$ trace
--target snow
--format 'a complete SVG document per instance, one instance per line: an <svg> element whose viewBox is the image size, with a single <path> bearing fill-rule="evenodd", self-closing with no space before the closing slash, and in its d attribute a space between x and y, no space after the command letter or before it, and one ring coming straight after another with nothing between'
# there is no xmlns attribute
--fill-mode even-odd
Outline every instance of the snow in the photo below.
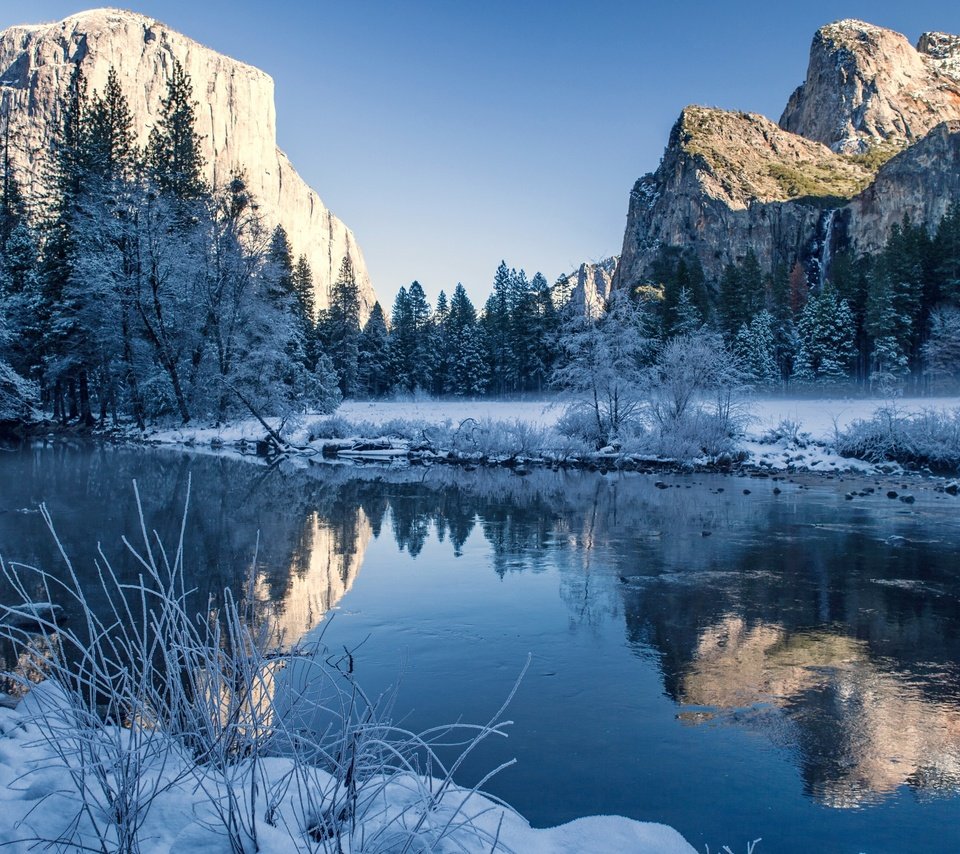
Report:
<svg viewBox="0 0 960 854"><path fill-rule="evenodd" d="M512 810L474 793L453 786L429 809L424 801L425 779L399 773L388 780L367 780L358 792L359 825L340 851L348 853L400 850L413 826L420 828L411 851L512 852L519 854L573 854L587 850L598 854L692 854L695 850L671 827L614 816L590 816L554 828L536 829ZM11 852L29 852L45 846L37 840L78 840L71 827L77 821L85 845L101 848L90 823L91 816L112 833L106 811L93 802L87 816L76 797L76 781L61 752L51 746L51 737L67 744L78 735L70 729L71 707L52 683L41 683L13 710L0 707L0 846ZM173 744L168 751L155 743L141 759L145 813L139 835L142 854L208 853L229 850L227 837L213 798L223 798L227 782L204 768L202 785L184 752ZM297 779L329 793L332 778L319 768L301 768L295 776L292 759L266 758L261 760L255 809L258 851L268 854L327 849L305 836L306 826L324 805L303 806L308 801ZM108 728L101 733L104 742L98 763L110 774L110 761L116 762L117 732ZM88 732L80 736L88 746L94 737ZM451 833L445 833L448 823L460 826ZM267 822L268 802L272 808L272 824ZM432 791L437 793L440 781L432 781Z"/></svg>
<svg viewBox="0 0 960 854"><path fill-rule="evenodd" d="M774 470L788 469L819 471L873 471L875 466L836 454L832 449L836 432L850 426L854 421L870 418L878 408L894 406L902 415L931 410L951 411L960 409L960 397L866 398L795 398L758 396L744 400L745 430L737 445L750 463ZM345 401L332 417L349 425L364 425L365 434L354 439L322 439L319 444L342 446L341 456L386 461L405 457L407 445L351 451L355 439L373 439L392 422L455 427L468 418L482 424L524 425L550 431L565 412L565 400L556 397L518 400L417 398L404 400ZM154 443L195 447L199 449L229 447L243 440L252 443L264 437L264 429L254 418L219 427L193 426L150 431L145 437ZM304 416L297 427L286 434L293 443L306 444L310 425L330 416ZM795 438L771 436L786 424ZM525 449L525 456L535 455L536 449ZM274 418L272 426L279 426Z"/></svg>
<svg viewBox="0 0 960 854"><path fill-rule="evenodd" d="M801 432L810 433L812 440L824 442L832 441L835 429L843 429L856 420L869 418L879 407L894 405L905 413L916 413L926 409L949 410L960 408L960 397L865 398L813 399L769 397L750 400L747 407L753 420L748 427L748 436L758 437L768 430L776 427L781 420L789 420L797 423Z"/></svg>
<svg viewBox="0 0 960 854"><path fill-rule="evenodd" d="M437 400L433 399L414 400L405 401L345 401L339 408L336 414L352 421L369 421L375 423L385 423L393 419L420 420L433 424L441 424L449 420L455 424L472 417L477 420L507 421L520 420L530 424L546 427L553 426L564 412L564 402L556 399L512 400L480 399L476 400L456 399Z"/></svg>

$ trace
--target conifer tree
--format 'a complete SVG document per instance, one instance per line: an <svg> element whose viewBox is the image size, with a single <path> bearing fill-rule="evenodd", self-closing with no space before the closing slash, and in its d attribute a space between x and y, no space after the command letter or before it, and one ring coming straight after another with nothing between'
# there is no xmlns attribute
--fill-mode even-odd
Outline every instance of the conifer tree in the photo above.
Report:
<svg viewBox="0 0 960 854"><path fill-rule="evenodd" d="M451 344L451 361L448 387L453 394L460 396L478 396L486 390L488 380L486 356L475 309L462 284L458 282L451 299L448 326Z"/></svg>
<svg viewBox="0 0 960 854"><path fill-rule="evenodd" d="M483 335L487 350L488 370L490 381L490 389L494 394L501 395L510 389L512 355L510 351L510 302L511 274L504 261L501 261L495 273L492 291L485 304L482 321Z"/></svg>
<svg viewBox="0 0 960 854"><path fill-rule="evenodd" d="M297 321L304 344L307 368L311 371L316 369L320 345L317 332L315 295L312 271L306 256L301 253L292 272L292 279L293 289L296 299L296 309Z"/></svg>
<svg viewBox="0 0 960 854"><path fill-rule="evenodd" d="M669 329L671 335L690 335L696 333L703 325L703 318L694 300L690 290L683 286L679 292L669 318Z"/></svg>
<svg viewBox="0 0 960 854"><path fill-rule="evenodd" d="M389 391L391 386L391 363L388 332L382 307L376 302L359 338L359 386L363 393L375 397L381 397Z"/></svg>
<svg viewBox="0 0 960 854"><path fill-rule="evenodd" d="M396 388L407 391L413 391L415 384L412 368L416 348L414 327L411 312L410 301L406 287L401 286L394 301L391 317L389 347L393 384Z"/></svg>
<svg viewBox="0 0 960 854"><path fill-rule="evenodd" d="M733 263L728 263L725 267L721 276L719 284L717 311L719 327L724 336L728 340L732 340L741 324L746 320L742 280L739 269Z"/></svg>
<svg viewBox="0 0 960 854"><path fill-rule="evenodd" d="M150 132L147 149L147 160L153 177L162 191L169 192L178 200L194 200L202 198L208 190L203 176L204 160L201 150L201 137L196 131L196 103L193 99L193 89L191 79L177 59L173 59L166 95L162 101L157 125Z"/></svg>
<svg viewBox="0 0 960 854"><path fill-rule="evenodd" d="M797 324L798 352L794 375L795 379L802 382L840 382L849 379L849 371L855 354L853 341L854 327L853 316L846 301L840 300L832 287L827 286L808 300Z"/></svg>
<svg viewBox="0 0 960 854"><path fill-rule="evenodd" d="M352 261L348 255L344 255L336 282L331 286L327 313L328 333L327 343L329 356L340 379L340 390L345 397L356 394L358 387L360 320L360 308L359 291Z"/></svg>
<svg viewBox="0 0 960 854"><path fill-rule="evenodd" d="M740 360L741 366L750 381L761 386L773 386L780 382L780 372L776 357L776 345L774 331L774 316L765 309L755 315L749 324L742 324L735 341L734 349Z"/></svg>
<svg viewBox="0 0 960 854"><path fill-rule="evenodd" d="M872 342L870 352L869 383L885 392L901 381L908 371L908 358L901 345L905 337L902 331L906 321L895 311L892 288L886 275L875 275L871 281L867 304L865 328Z"/></svg>

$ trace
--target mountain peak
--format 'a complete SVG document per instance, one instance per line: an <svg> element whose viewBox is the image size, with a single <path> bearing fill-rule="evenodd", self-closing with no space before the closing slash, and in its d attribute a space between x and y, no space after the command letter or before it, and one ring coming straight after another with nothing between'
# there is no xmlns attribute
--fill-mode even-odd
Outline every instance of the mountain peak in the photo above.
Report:
<svg viewBox="0 0 960 854"><path fill-rule="evenodd" d="M879 144L900 147L918 140L942 121L960 118L960 75L955 77L949 69L956 58L954 37L930 33L917 49L900 33L857 20L847 19L821 27L813 38L806 80L792 95L779 122L784 129L825 144L840 153L864 153Z"/></svg>

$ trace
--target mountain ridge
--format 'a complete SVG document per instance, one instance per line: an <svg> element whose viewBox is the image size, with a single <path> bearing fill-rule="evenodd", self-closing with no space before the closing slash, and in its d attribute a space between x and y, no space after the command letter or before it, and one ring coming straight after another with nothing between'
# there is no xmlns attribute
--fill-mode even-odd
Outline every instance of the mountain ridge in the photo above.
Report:
<svg viewBox="0 0 960 854"><path fill-rule="evenodd" d="M658 169L638 179L631 191L620 261L612 286L632 287L648 281L659 253L669 246L696 254L708 276L716 281L727 264L740 262L751 251L765 269L803 263L813 285L824 279L823 258L839 247L872 252L885 241L889 227L905 214L940 217L950 201L959 200L953 155L953 137L960 135L960 37L942 33L924 33L915 49L900 33L850 19L820 27L813 40L806 80L790 97L779 124L758 114L697 106L685 107L674 126ZM934 133L938 143L923 147L922 142ZM918 168L931 174L918 182Z"/></svg>

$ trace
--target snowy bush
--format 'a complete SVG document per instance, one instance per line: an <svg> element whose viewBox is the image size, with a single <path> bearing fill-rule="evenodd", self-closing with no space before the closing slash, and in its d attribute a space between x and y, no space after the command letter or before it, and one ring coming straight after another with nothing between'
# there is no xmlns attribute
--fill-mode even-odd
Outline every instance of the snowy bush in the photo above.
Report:
<svg viewBox="0 0 960 854"><path fill-rule="evenodd" d="M4 361L0 360L0 422L7 421L21 421L29 418L38 400L38 390L35 384L21 377Z"/></svg>
<svg viewBox="0 0 960 854"><path fill-rule="evenodd" d="M706 332L676 336L663 347L654 366L648 372L648 409L653 435L653 448L657 453L679 459L690 459L704 455L713 456L733 450L735 441L742 434L747 417L742 398L746 387L744 374L737 358L724 344L718 334Z"/></svg>
<svg viewBox="0 0 960 854"><path fill-rule="evenodd" d="M836 436L836 451L843 456L859 458L873 463L894 462L926 465L943 470L955 470L960 468L960 409L949 412L929 409L909 415L892 404L878 408L870 418L857 420Z"/></svg>
<svg viewBox="0 0 960 854"><path fill-rule="evenodd" d="M811 442L811 436L809 432L802 432L800 422L792 419L781 419L776 426L765 431L760 438L760 442L764 444L782 444L786 446L792 446L804 448Z"/></svg>

